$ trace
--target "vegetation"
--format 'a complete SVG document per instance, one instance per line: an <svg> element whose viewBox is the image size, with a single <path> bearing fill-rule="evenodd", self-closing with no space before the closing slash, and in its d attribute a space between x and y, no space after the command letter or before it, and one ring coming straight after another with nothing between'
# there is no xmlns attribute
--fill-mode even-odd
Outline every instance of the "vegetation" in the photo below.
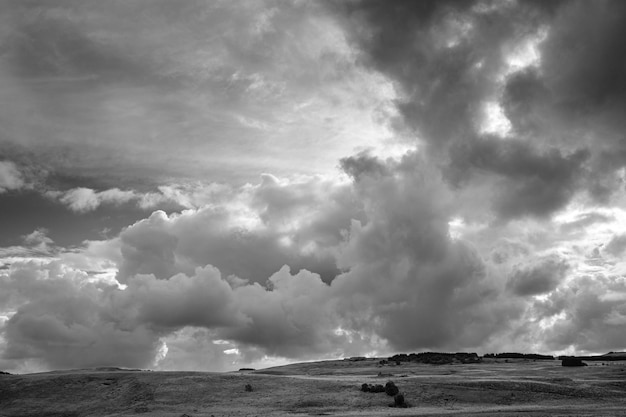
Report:
<svg viewBox="0 0 626 417"><path fill-rule="evenodd" d="M405 402L404 395L400 393L398 393L398 394L394 396L394 403L389 406L393 407L400 408L405 408L409 407L409 404Z"/></svg>
<svg viewBox="0 0 626 417"><path fill-rule="evenodd" d="M495 354L493 353L485 354L483 358L489 358L510 359L521 359L544 360L555 360L554 356L537 354L533 353L529 354L513 352L507 352L503 353L499 353Z"/></svg>
<svg viewBox="0 0 626 417"><path fill-rule="evenodd" d="M562 366L571 367L587 366L587 364L583 362L580 358L576 357L563 357L562 362Z"/></svg>
<svg viewBox="0 0 626 417"><path fill-rule="evenodd" d="M475 353L464 353L466 352L452 353L426 352L421 352L423 353L397 354L387 359L390 361L394 361L398 364L401 362L412 362L429 364L440 365L455 363L455 362L464 364L473 363L477 363L481 361L481 358Z"/></svg>
<svg viewBox="0 0 626 417"><path fill-rule="evenodd" d="M395 383L391 381L390 381L386 383L385 388L385 393L389 396L394 396L398 394L399 392L399 390Z"/></svg>
<svg viewBox="0 0 626 417"><path fill-rule="evenodd" d="M365 362L334 361L298 363L245 374L238 373L170 372L70 370L36 374L5 376L0 377L0 416L116 416L129 415L180 416L184 413L190 416L220 416L271 415L277 417L299 415L346 415L372 417L390 414L388 406L401 408L418 405L420 409L414 414L443 415L477 415L495 417L506 417L523 414L552 417L567 415L591 416L600 415L622 415L626 407L626 369L621 366L593 366L600 364L590 362L588 367L566 368L556 361L531 361L510 359L510 363L485 361L477 371L475 364L436 366L403 362L402 376L382 378L376 375L380 370L377 359ZM386 392L384 383L392 380L398 383L399 392L393 398L382 394L365 394L371 392ZM248 383L255 391L249 394L240 391ZM367 384L354 384L358 377Z"/></svg>

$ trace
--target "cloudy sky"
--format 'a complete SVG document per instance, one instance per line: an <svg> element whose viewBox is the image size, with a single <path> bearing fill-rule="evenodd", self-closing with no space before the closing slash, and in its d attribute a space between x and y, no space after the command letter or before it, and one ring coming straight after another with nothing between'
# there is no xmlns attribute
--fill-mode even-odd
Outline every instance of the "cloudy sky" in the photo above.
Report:
<svg viewBox="0 0 626 417"><path fill-rule="evenodd" d="M102 366L219 371L305 360L428 350L492 352L513 351L591 354L626 349L626 1L532 1L278 0L250 1L0 0L0 370L19 372Z"/></svg>

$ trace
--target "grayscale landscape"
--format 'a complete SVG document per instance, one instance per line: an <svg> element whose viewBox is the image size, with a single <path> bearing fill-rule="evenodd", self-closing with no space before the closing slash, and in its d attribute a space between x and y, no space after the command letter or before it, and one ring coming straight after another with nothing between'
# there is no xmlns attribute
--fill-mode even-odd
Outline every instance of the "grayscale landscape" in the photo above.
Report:
<svg viewBox="0 0 626 417"><path fill-rule="evenodd" d="M0 0L0 417L153 416L464 416L487 417L626 416L626 11L626 0Z"/></svg>

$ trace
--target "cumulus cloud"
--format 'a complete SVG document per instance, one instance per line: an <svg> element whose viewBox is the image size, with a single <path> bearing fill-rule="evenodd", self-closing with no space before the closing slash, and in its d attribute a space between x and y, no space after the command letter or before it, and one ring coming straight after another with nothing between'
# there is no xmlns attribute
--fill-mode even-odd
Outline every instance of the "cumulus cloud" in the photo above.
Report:
<svg viewBox="0 0 626 417"><path fill-rule="evenodd" d="M117 188L110 189L105 191L97 192L92 189L83 187L79 187L63 192L47 192L50 196L58 198L60 202L66 205L72 210L81 213L97 209L102 203L116 204L118 205L129 201L136 198L135 194L131 191L123 191Z"/></svg>
<svg viewBox="0 0 626 417"><path fill-rule="evenodd" d="M149 366L162 351L162 341L186 327L207 328L219 340L226 340L242 355L258 359L258 352L275 357L306 358L393 348L448 346L475 346L496 332L506 316L517 312L500 300L501 287L486 270L483 263L468 243L450 240L446 222L452 205L437 180L429 179L428 171L433 169L415 154L400 161L373 161L355 175L353 185L331 184L318 180L292 184L268 177L250 195L254 206L259 208L258 221L249 232L238 231L226 247L237 259L255 251L266 250L249 265L257 269L227 275L213 266L193 266L201 260L207 265L214 261L227 271L230 265L219 258L211 258L211 248L220 249L221 242L201 242L213 233L232 236L229 223L232 212L209 210L190 211L172 217L160 211L120 233L119 279L127 285L123 288L90 279L89 274L58 260L43 268L32 265L15 265L2 277L7 296L4 307L17 309L5 325L6 359L42 358L51 367L88 366L113 362L110 350L128 349L116 363L128 366ZM310 243L291 236L309 236L322 248L327 244L338 272L325 283L320 274L297 267L279 266L263 277L261 261L281 262L284 251L276 249L285 235L294 240L294 253L302 257ZM348 191L361 203L343 233L328 225L328 221L349 221L336 210ZM265 225L303 219L297 227L288 227L283 234L267 234ZM243 236L250 236L255 245L232 245ZM258 245L257 232L269 248ZM375 166L386 166L384 175ZM194 254L190 248L202 249Z"/></svg>
<svg viewBox="0 0 626 417"><path fill-rule="evenodd" d="M259 185L242 187L231 200L170 215L158 210L148 218L130 226L120 234L122 261L119 267L118 279L123 282L136 273L151 273L160 278L166 278L177 272L191 272L196 266L215 265L224 275L235 275L244 279L261 282L286 264L297 270L304 268L322 275L325 281L330 281L338 272L335 262L334 253L342 240L342 230L349 228L351 219L362 216L358 202L354 199L349 185L318 177L281 182L270 176L264 176Z"/></svg>
<svg viewBox="0 0 626 417"><path fill-rule="evenodd" d="M381 176L376 164L371 163L355 177L355 187L364 204L367 217L365 222L353 222L348 239L338 260L340 266L349 270L331 283L343 301L340 306L352 328L375 333L387 339L392 347L399 350L462 347L476 347L506 327L506 320L519 313L519 306L514 303L506 304L498 278L490 272L470 244L450 238L448 222L454 208L450 195L434 173L435 167L430 166L418 155L407 156L392 170L390 175ZM353 162L346 160L344 164L354 166Z"/></svg>

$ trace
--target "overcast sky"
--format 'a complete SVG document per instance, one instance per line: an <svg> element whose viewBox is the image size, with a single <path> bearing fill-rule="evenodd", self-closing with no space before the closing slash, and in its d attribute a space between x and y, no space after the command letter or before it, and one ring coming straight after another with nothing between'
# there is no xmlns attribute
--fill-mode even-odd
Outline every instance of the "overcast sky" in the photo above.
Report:
<svg viewBox="0 0 626 417"><path fill-rule="evenodd" d="M555 354L593 354L626 349L626 1L461 0L229 1L110 0L0 1L0 370L19 372L102 366L218 371L312 359L430 350L487 352L518 351Z"/></svg>

